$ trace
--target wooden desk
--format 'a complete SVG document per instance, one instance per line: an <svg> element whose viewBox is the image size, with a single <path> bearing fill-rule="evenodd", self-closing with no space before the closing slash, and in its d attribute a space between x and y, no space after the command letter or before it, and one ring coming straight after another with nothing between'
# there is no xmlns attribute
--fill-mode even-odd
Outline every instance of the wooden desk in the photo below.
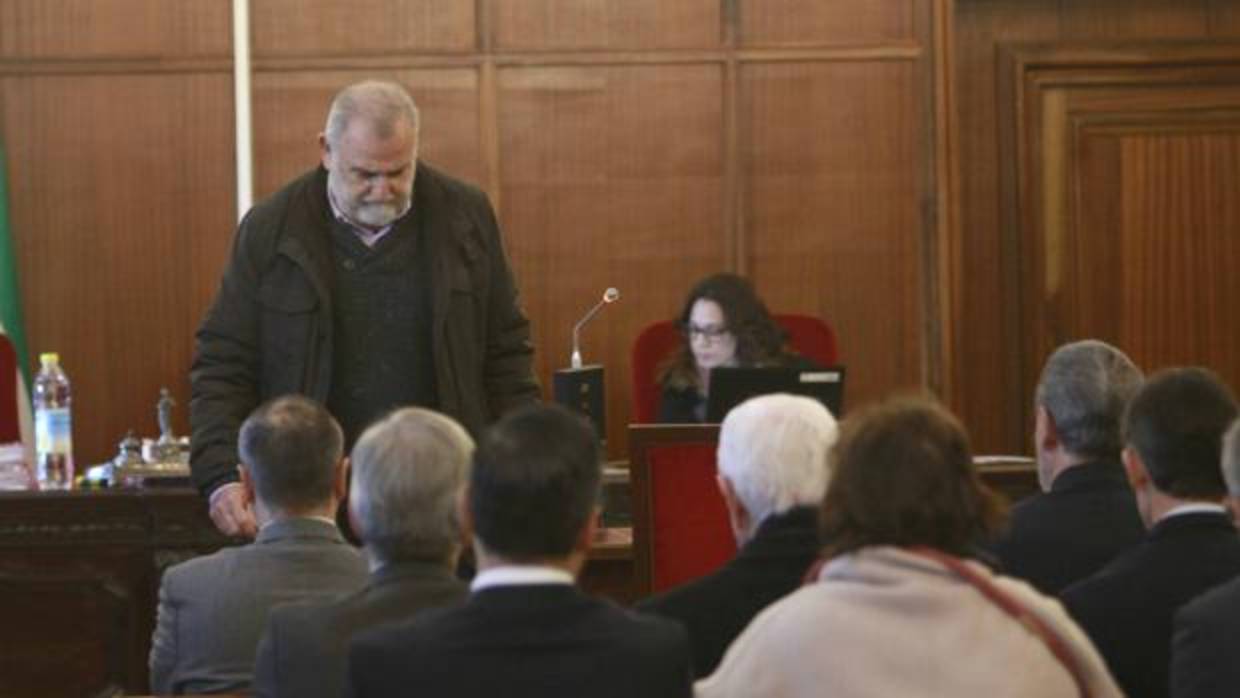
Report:
<svg viewBox="0 0 1240 698"><path fill-rule="evenodd" d="M207 515L205 501L191 489L126 489L59 492L0 492L0 640L0 695L81 696L110 695L122 689L131 695L148 692L147 662L161 575L169 565L243 541L228 539L216 530ZM604 529L581 578L582 587L625 603L633 601L631 539L629 529Z"/></svg>

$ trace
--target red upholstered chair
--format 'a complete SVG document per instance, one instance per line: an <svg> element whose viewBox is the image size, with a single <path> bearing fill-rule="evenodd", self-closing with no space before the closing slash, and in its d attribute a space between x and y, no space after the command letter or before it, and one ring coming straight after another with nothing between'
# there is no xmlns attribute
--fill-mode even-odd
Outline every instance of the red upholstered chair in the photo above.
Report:
<svg viewBox="0 0 1240 698"><path fill-rule="evenodd" d="M719 428L718 424L631 424L629 428L630 472L634 566L634 590L639 598L697 578L713 571L735 555L736 549L724 502L715 484L715 457Z"/></svg>
<svg viewBox="0 0 1240 698"><path fill-rule="evenodd" d="M17 357L11 342L6 336L0 334L0 444L19 441L21 437L17 397Z"/></svg>
<svg viewBox="0 0 1240 698"><path fill-rule="evenodd" d="M661 362L677 348L682 340L680 333L671 321L664 320L647 326L638 336L634 343L631 356L631 386L633 423L651 423L656 421L659 413L660 390L656 378L656 372ZM788 332L790 348L823 366L832 366L839 362L837 343L834 331L821 319L811 316L795 314L775 314L774 319Z"/></svg>
<svg viewBox="0 0 1240 698"><path fill-rule="evenodd" d="M629 429L631 498L632 502L636 589L639 596L660 591L710 573L735 555L736 546L728 521L725 505L716 485L716 455L719 425L647 425L658 418L660 392L654 376L658 365L677 347L681 337L671 321L663 321L647 327L637 338L632 355L634 423ZM835 334L821 319L802 315L775 315L775 319L788 331L791 349L826 367L839 363Z"/></svg>

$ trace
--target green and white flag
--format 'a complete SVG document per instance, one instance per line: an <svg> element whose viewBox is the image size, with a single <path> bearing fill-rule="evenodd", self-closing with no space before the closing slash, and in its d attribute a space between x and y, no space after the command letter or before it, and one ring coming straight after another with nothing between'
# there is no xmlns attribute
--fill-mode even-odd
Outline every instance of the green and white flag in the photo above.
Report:
<svg viewBox="0 0 1240 698"><path fill-rule="evenodd" d="M7 336L17 354L16 379L17 392L16 399L20 428L21 441L26 447L28 463L33 463L33 432L31 414L29 364L22 317L15 258L8 212L7 168L2 144L0 144L0 335Z"/></svg>

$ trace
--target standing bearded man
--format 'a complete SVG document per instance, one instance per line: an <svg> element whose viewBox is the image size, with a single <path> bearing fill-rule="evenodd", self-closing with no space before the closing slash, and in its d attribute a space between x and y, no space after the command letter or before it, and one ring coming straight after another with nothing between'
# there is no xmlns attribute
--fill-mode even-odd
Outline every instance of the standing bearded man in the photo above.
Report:
<svg viewBox="0 0 1240 698"><path fill-rule="evenodd" d="M367 81L348 86L334 97L320 141L321 165L255 206L242 220L217 295L196 336L196 352L191 371L192 474L195 485L209 498L212 520L225 534L253 536L257 527L237 482L237 432L240 424L259 402L288 393L301 393L325 404L342 425L349 447L369 423L397 406L417 405L445 412L475 434L510 408L538 400L539 388L532 371L529 323L523 311L493 210L483 192L417 160L419 115L411 96L395 82Z"/></svg>

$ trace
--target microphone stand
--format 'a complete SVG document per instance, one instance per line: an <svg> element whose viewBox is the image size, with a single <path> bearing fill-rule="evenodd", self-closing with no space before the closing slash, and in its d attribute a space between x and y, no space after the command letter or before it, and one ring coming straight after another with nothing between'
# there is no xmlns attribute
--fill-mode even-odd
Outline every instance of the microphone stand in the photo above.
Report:
<svg viewBox="0 0 1240 698"><path fill-rule="evenodd" d="M604 292L603 296L585 315L580 321L575 324L572 330L572 350L570 358L570 367L574 369L582 369L583 363L579 342L579 334L581 329L602 307L619 299L619 292L615 287L610 287Z"/></svg>
<svg viewBox="0 0 1240 698"><path fill-rule="evenodd" d="M606 289L601 299L572 327L572 350L569 368L555 370L553 377L553 394L556 402L588 417L592 423L605 449L606 421L605 417L604 370L602 365L584 366L580 348L579 337L582 327L600 311L602 307L619 299L620 293L615 287Z"/></svg>

